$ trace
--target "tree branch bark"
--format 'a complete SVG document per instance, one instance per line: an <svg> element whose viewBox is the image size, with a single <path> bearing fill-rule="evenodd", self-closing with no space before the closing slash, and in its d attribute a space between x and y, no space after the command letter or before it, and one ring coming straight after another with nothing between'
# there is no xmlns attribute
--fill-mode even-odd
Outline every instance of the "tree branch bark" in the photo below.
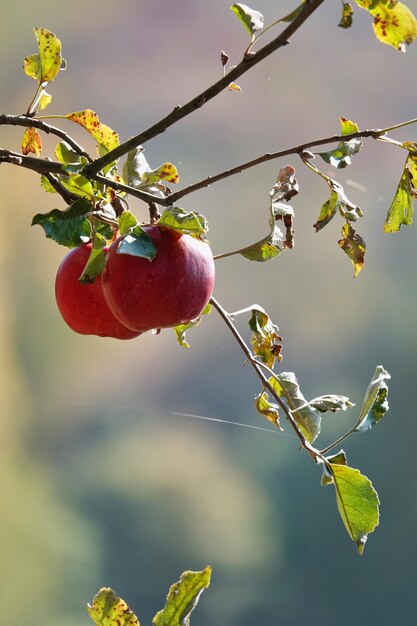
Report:
<svg viewBox="0 0 417 626"><path fill-rule="evenodd" d="M244 57L241 62L222 78L184 105L175 107L172 112L151 127L126 141L110 152L85 166L83 175L91 177L97 173L106 165L126 154L132 149L146 142L162 133L178 121L200 108L224 89L258 63L281 47L289 44L289 39L325 0L306 0L305 5L295 19L273 40L251 56Z"/></svg>
<svg viewBox="0 0 417 626"><path fill-rule="evenodd" d="M29 117L22 115L14 115L0 114L0 125L9 125L27 127L34 127L46 133L55 135L67 142L79 155L87 158L90 163L92 159L88 153L74 140L66 133L60 129L35 118Z"/></svg>

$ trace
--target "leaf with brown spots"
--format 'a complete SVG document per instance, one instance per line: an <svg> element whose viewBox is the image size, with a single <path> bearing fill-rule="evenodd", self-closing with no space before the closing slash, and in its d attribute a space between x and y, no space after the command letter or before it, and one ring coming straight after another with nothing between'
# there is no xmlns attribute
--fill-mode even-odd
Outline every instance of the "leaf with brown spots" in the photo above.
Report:
<svg viewBox="0 0 417 626"><path fill-rule="evenodd" d="M374 18L373 27L375 35L381 42L392 46L400 52L405 52L406 46L412 43L417 36L417 20L409 8L402 3L394 0L355 0L358 5L369 12Z"/></svg>
<svg viewBox="0 0 417 626"><path fill-rule="evenodd" d="M24 71L30 77L36 80L41 84L50 82L54 80L63 65L63 61L61 53L61 42L52 32L44 28L33 28L38 45L39 53L30 55L24 59Z"/></svg>
<svg viewBox="0 0 417 626"><path fill-rule="evenodd" d="M179 175L177 169L173 164L169 162L165 162L155 170L148 170L142 174L142 179L141 184L144 186L149 186L157 183L162 180L174 184L178 184L179 180Z"/></svg>
<svg viewBox="0 0 417 626"><path fill-rule="evenodd" d="M363 238L356 232L348 222L342 227L342 238L337 242L341 248L349 257L354 267L354 277L357 277L359 273L363 268L365 261L366 244Z"/></svg>
<svg viewBox="0 0 417 626"><path fill-rule="evenodd" d="M100 122L98 115L90 109L85 110L68 114L64 117L73 121L86 129L106 152L111 151L119 145L119 137L116 131L113 130L108 126Z"/></svg>
<svg viewBox="0 0 417 626"><path fill-rule="evenodd" d="M189 626L189 616L196 606L199 600L201 593L210 585L211 569L208 565L204 570L195 572L193 571L187 571L182 574L179 581L173 584L170 588L164 609L158 612L153 619L153 626Z"/></svg>
<svg viewBox="0 0 417 626"><path fill-rule="evenodd" d="M41 137L36 128L31 127L26 130L23 136L21 145L22 147L22 153L25 155L32 153L39 157L42 151L42 141Z"/></svg>
<svg viewBox="0 0 417 626"><path fill-rule="evenodd" d="M282 362L282 337L278 334L279 328L271 320L269 316L263 308L258 305L253 305L251 317L249 321L249 325L252 332L251 342L253 353L257 357L270 368L273 368L275 361Z"/></svg>
<svg viewBox="0 0 417 626"><path fill-rule="evenodd" d="M353 18L353 9L351 4L343 1L342 6L342 16L341 20L338 25L340 27L346 29L350 28L352 26Z"/></svg>
<svg viewBox="0 0 417 626"><path fill-rule="evenodd" d="M93 599L92 605L87 605L87 610L90 617L97 626L139 626L139 621L123 599L117 596L115 592L109 588L102 588Z"/></svg>

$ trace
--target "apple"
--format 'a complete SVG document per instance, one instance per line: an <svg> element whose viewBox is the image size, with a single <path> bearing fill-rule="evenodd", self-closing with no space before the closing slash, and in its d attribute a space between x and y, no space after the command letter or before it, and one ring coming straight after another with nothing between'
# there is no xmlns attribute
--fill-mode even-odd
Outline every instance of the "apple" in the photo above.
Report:
<svg viewBox="0 0 417 626"><path fill-rule="evenodd" d="M204 241L163 226L154 225L144 227L156 247L157 253L152 262L144 258L118 252L119 238L110 247L107 253L106 265L102 275L103 292L109 308L123 325L137 332L177 326L197 318L206 306L212 294L215 276L214 259L209 245Z"/></svg>
<svg viewBox="0 0 417 626"><path fill-rule="evenodd" d="M82 283L78 280L86 264L90 254L91 244L86 244L72 250L66 255L61 263L56 276L55 287L56 300L61 316L70 328L78 333L88 335L97 335L103 337L113 337L119 339L132 339L140 334L124 326L112 313L103 295L101 275L97 277L93 283L89 284Z"/></svg>

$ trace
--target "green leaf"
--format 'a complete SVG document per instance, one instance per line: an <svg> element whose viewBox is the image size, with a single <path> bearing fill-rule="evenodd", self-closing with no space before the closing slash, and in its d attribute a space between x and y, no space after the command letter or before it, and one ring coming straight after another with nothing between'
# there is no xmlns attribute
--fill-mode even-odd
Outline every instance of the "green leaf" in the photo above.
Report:
<svg viewBox="0 0 417 626"><path fill-rule="evenodd" d="M265 391L255 397L255 405L257 412L267 419L270 422L276 426L281 430L284 430L281 426L280 421L279 408L277 404L269 401L268 393Z"/></svg>
<svg viewBox="0 0 417 626"><path fill-rule="evenodd" d="M400 52L405 52L405 46L412 43L417 35L417 20L409 8L400 2L393 0L355 0L358 5L369 12L374 18L373 27L375 35L381 42L392 46Z"/></svg>
<svg viewBox="0 0 417 626"><path fill-rule="evenodd" d="M145 230L138 226L136 226L130 234L122 238L117 248L117 254L125 254L147 259L149 261L151 261L156 257L157 251L152 239Z"/></svg>
<svg viewBox="0 0 417 626"><path fill-rule="evenodd" d="M274 224L273 232L264 239L244 249L240 253L243 257L249 260L259 262L266 262L280 255L286 248L284 244L284 237L282 232L278 226Z"/></svg>
<svg viewBox="0 0 417 626"><path fill-rule="evenodd" d="M385 381L391 378L390 374L380 365L378 365L367 389L355 430L359 432L363 432L372 428L383 416L389 410L387 398L388 394L388 388Z"/></svg>
<svg viewBox="0 0 417 626"><path fill-rule="evenodd" d="M252 332L251 342L253 354L257 357L270 368L273 368L275 360L281 361L282 339L278 332L279 330L278 326L273 323L264 309L258 305L253 305L251 317L249 321L249 325Z"/></svg>
<svg viewBox="0 0 417 626"><path fill-rule="evenodd" d="M91 226L86 214L92 210L92 205L84 199L78 199L67 210L63 211L55 209L46 214L39 214L35 215L32 221L32 225L39 225L44 229L46 237L51 238L59 244L70 248L77 247L90 238L91 234Z"/></svg>
<svg viewBox="0 0 417 626"><path fill-rule="evenodd" d="M85 177L76 173L68 173L68 176L63 175L59 176L59 181L67 190L76 195L89 200L93 201L98 195L97 184L92 182Z"/></svg>
<svg viewBox="0 0 417 626"><path fill-rule="evenodd" d="M57 193L56 189L53 187L49 181L46 176L42 175L41 178L41 185L45 192L50 193Z"/></svg>
<svg viewBox="0 0 417 626"><path fill-rule="evenodd" d="M90 109L87 109L82 111L70 113L64 117L82 126L98 143L104 149L104 153L110 151L119 145L119 137L116 131L113 130L105 124L101 123L97 114Z"/></svg>
<svg viewBox="0 0 417 626"><path fill-rule="evenodd" d="M211 573L211 569L208 565L204 570L197 572L187 571L182 574L179 581L173 584L169 591L164 609L158 612L153 619L153 626L188 626L191 613L197 605L201 594L210 584Z"/></svg>
<svg viewBox="0 0 417 626"><path fill-rule="evenodd" d="M350 28L352 26L353 18L353 8L351 4L346 2L343 2L342 7L342 16L341 20L338 25L340 27L346 29Z"/></svg>
<svg viewBox="0 0 417 626"><path fill-rule="evenodd" d="M368 534L374 531L379 522L379 501L378 496L369 479L360 473L358 469L351 468L346 465L328 462L326 466L332 478L335 487L337 504L339 512L348 534L357 546L359 554L363 553Z"/></svg>
<svg viewBox="0 0 417 626"><path fill-rule="evenodd" d="M202 316L210 313L212 308L210 303L208 303L200 315L196 319L184 324L179 325L173 328L176 335L178 343L185 348L191 348L186 339L186 332L191 328L198 326L202 320Z"/></svg>
<svg viewBox="0 0 417 626"><path fill-rule="evenodd" d="M334 455L326 457L327 462L332 464L347 465L347 457L344 451L340 450L339 452ZM321 481L322 486L327 486L331 484L334 484L333 477L331 473L327 468L326 464L323 464L323 471Z"/></svg>
<svg viewBox="0 0 417 626"><path fill-rule="evenodd" d="M349 398L343 395L332 394L328 394L315 398L308 403L313 408L323 413L328 411L335 412L340 410L345 411L349 408L353 407L354 405L349 399Z"/></svg>
<svg viewBox="0 0 417 626"><path fill-rule="evenodd" d="M137 618L128 606L125 601L118 597L112 589L108 588L102 588L93 599L92 605L88 604L87 609L89 615L93 622L98 626L139 626L139 622Z"/></svg>
<svg viewBox="0 0 417 626"><path fill-rule="evenodd" d="M364 266L365 260L366 244L363 238L359 234L358 235L348 222L342 227L342 238L337 242L341 248L349 257L354 267L354 275L356 278Z"/></svg>
<svg viewBox="0 0 417 626"><path fill-rule="evenodd" d="M324 177L330 189L331 193L330 198L325 202L321 208L317 222L313 225L316 231L317 232L326 226L338 211L346 219L351 222L356 222L359 218L363 216L363 212L358 206L353 204L347 197L341 184L334 180L326 176Z"/></svg>
<svg viewBox="0 0 417 626"><path fill-rule="evenodd" d="M52 32L44 28L35 28L33 29L40 53L31 55L24 59L24 71L30 77L36 80L41 84L53 81L63 65L63 60L61 54L61 42Z"/></svg>
<svg viewBox="0 0 417 626"><path fill-rule="evenodd" d="M104 269L106 261L106 239L97 233L93 233L93 244L91 249L89 258L83 271L79 279L80 282L89 284L94 282L95 279L101 274Z"/></svg>
<svg viewBox="0 0 417 626"><path fill-rule="evenodd" d="M236 3L231 6L231 9L235 14L244 26L248 33L253 37L255 33L263 29L264 25L264 18L263 14L256 10L252 9L246 5L241 3Z"/></svg>
<svg viewBox="0 0 417 626"><path fill-rule="evenodd" d="M135 216L131 212L126 210L122 212L120 216L117 219L119 226L120 235L123 237L131 233L133 229L137 226L137 220Z"/></svg>
<svg viewBox="0 0 417 626"><path fill-rule="evenodd" d="M23 68L27 76L41 83L41 77L42 71L40 59L39 54L33 54L23 59L24 63Z"/></svg>
<svg viewBox="0 0 417 626"><path fill-rule="evenodd" d="M395 196L389 209L386 218L383 229L384 233L391 233L400 230L402 225L411 225L413 221L413 201L417 194L417 156L410 154L406 160L403 172L397 188Z"/></svg>
<svg viewBox="0 0 417 626"><path fill-rule="evenodd" d="M164 210L160 219L158 225L173 229L184 234L188 234L196 238L204 240L208 230L208 222L204 216L196 212L188 212L181 208L177 207L172 207Z"/></svg>
<svg viewBox="0 0 417 626"><path fill-rule="evenodd" d="M362 147L363 143L361 138L354 138L347 141L340 141L337 148L331 151L318 153L324 161L336 168L344 168L351 164L351 157L359 152ZM359 131L358 126L353 122L345 118L340 118L342 135L348 135Z"/></svg>
<svg viewBox="0 0 417 626"><path fill-rule="evenodd" d="M71 164L80 162L80 156L67 142L63 141L58 143L55 149L55 155L57 159L60 163L67 164Z"/></svg>
<svg viewBox="0 0 417 626"><path fill-rule="evenodd" d="M303 435L308 442L312 443L320 433L321 423L321 419L320 414L317 410L310 406L301 392L297 379L294 373L290 372L284 372L275 377L270 377L269 382L280 397L284 397L288 406L297 425Z"/></svg>

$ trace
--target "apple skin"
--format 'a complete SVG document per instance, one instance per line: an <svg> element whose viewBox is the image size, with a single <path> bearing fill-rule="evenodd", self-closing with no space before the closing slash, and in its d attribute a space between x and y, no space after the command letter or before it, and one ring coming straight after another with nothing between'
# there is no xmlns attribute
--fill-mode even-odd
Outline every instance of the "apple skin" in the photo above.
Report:
<svg viewBox="0 0 417 626"><path fill-rule="evenodd" d="M122 324L138 332L144 332L148 330L172 327L191 321L199 316L211 297L214 285L215 273L214 259L209 245L201 240L165 227L156 225L144 227L157 249L157 253L153 261L130 255L117 253L119 238L108 249L106 266L102 276L103 292L109 307Z"/></svg>
<svg viewBox="0 0 417 626"><path fill-rule="evenodd" d="M61 263L56 276L55 287L56 300L61 316L69 327L77 333L85 335L97 335L101 337L111 337L119 339L132 339L140 334L122 325L109 308L103 294L101 275L96 278L93 284L83 284L78 280L88 260L92 244L86 244L72 250L66 255Z"/></svg>

